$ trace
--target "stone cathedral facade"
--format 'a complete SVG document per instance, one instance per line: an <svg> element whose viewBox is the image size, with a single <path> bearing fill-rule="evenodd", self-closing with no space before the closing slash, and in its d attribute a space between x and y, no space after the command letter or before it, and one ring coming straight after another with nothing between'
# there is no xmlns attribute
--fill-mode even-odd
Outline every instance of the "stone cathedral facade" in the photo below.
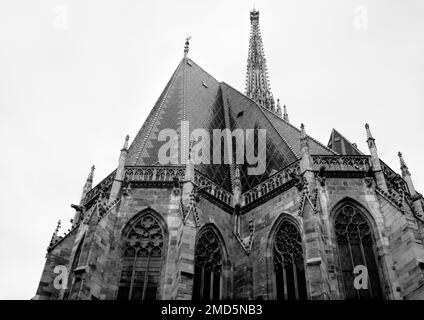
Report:
<svg viewBox="0 0 424 320"><path fill-rule="evenodd" d="M290 123L286 108L275 101L270 88L259 24L259 11L250 12L251 30L247 67L246 92L242 94L224 82L219 82L188 57L189 44L187 39L183 57L132 143L126 138L116 168L98 184L93 186L93 167L84 186L80 203L71 206L76 210L71 229L60 237L56 229L49 245L44 269L34 299L188 299L200 300L223 299L269 299L292 300L317 299L424 299L424 198L415 190L409 169L400 153L400 174L388 166L379 158L376 142L367 124L363 133L370 150L361 151L336 130L332 130L328 145L324 145L307 134L303 124L300 129ZM213 130L266 129L266 142L256 146L266 154L263 174L249 175L249 163L237 161L232 143L211 147L211 152L223 153L225 161L217 164L192 162L193 143L180 138L195 128L203 128L212 134ZM163 164L157 155L165 142L160 133L170 128L179 134L177 157L183 162ZM66 277L59 281L58 265L66 271ZM358 275L364 276L359 288L355 281Z"/></svg>

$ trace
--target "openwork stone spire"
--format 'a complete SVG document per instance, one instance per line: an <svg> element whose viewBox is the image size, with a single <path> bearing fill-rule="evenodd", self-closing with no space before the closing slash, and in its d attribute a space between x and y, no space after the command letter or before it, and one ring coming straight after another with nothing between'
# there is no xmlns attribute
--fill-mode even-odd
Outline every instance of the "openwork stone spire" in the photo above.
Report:
<svg viewBox="0 0 424 320"><path fill-rule="evenodd" d="M259 12L254 9L250 13L251 29L249 47L247 67L246 88L246 95L248 96L260 105L274 112L276 111L274 99L270 89L266 62L259 25Z"/></svg>

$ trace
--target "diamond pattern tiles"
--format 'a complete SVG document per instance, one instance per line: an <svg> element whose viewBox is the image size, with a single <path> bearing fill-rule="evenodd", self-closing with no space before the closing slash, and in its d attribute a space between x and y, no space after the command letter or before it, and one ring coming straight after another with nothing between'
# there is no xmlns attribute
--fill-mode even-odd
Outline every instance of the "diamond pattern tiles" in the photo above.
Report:
<svg viewBox="0 0 424 320"><path fill-rule="evenodd" d="M251 129L266 129L266 145L259 144L255 141L255 147L266 148L266 152L265 173L261 175L247 175L247 168L257 166L252 164L248 164L247 161L241 167L240 173L242 185L242 191L245 192L267 178L272 172L280 170L298 159L295 154L266 117L261 111L255 102L240 93L223 82L221 86L223 94L223 99L225 106L229 111L233 131L234 128Z"/></svg>
<svg viewBox="0 0 424 320"><path fill-rule="evenodd" d="M179 97L176 93L175 86L178 86L179 81L180 93L182 95L182 68L184 59L179 65L150 113L136 136L129 149L129 152L127 158L126 165L150 165L157 162L157 153L153 155L151 148L152 150L153 145L158 143L158 141L151 138L156 137L159 131L158 126L163 118L166 109L168 109L168 103L174 96ZM182 109L182 102L180 107L177 106L177 110L173 113L180 113ZM172 126L174 129L179 123L177 120ZM152 156L151 160L148 156Z"/></svg>
<svg viewBox="0 0 424 320"><path fill-rule="evenodd" d="M221 129L228 128L232 130L237 128L244 129L262 129L266 130L266 144L260 144L258 148L265 148L266 156L265 173L260 175L247 175L247 168L257 166L246 162L240 167L243 192L250 189L267 178L273 173L280 170L300 158L300 130L276 116L272 113L258 106L255 102L228 85L224 83L220 83L190 59L183 59L177 68L139 132L130 147L126 165L158 165L158 152L163 143L157 140L159 132L164 129L174 129L180 136L181 122L185 115L189 123L190 132L199 128L206 129L211 136L210 148L211 163L196 165L196 169L231 192L231 175L230 164L213 164L213 129ZM310 137L309 139L311 154L334 154L334 152ZM235 159L235 148L233 148L233 159ZM257 141L254 148L258 146Z"/></svg>
<svg viewBox="0 0 424 320"><path fill-rule="evenodd" d="M210 164L200 164L196 166L197 169L211 179L229 191L231 191L230 166L226 164L213 164L213 129L219 129L221 130L226 128L224 110L222 102L222 96L219 82L207 73L190 59L190 63L186 70L187 83L186 108L187 118L190 124L190 131L199 128L206 129L211 137L210 142L210 155L211 157Z"/></svg>

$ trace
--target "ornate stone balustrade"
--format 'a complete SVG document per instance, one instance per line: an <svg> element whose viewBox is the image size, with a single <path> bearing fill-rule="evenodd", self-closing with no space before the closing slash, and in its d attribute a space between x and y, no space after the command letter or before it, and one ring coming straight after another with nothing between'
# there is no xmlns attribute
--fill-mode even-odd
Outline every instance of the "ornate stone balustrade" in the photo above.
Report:
<svg viewBox="0 0 424 320"><path fill-rule="evenodd" d="M245 205L247 205L259 198L271 192L275 189L285 184L290 181L298 179L300 172L299 160L298 160L269 177L269 178L243 194Z"/></svg>
<svg viewBox="0 0 424 320"><path fill-rule="evenodd" d="M313 166L313 170L319 170L324 167L326 171L368 171L370 167L370 163L369 156L364 155L356 156L351 155L347 156L331 155L312 155Z"/></svg>
<svg viewBox="0 0 424 320"><path fill-rule="evenodd" d="M116 170L113 171L113 172L109 174L109 175L93 188L88 192L84 200L84 204L88 203L96 197L97 197L102 189L109 189L111 186L114 180L116 172Z"/></svg>
<svg viewBox="0 0 424 320"><path fill-rule="evenodd" d="M125 173L126 179L131 182L173 182L174 177L178 177L179 181L183 181L185 176L185 166L174 167L170 166L166 167L154 166L146 166L144 167L125 167ZM208 193L219 200L229 205L232 205L232 194L196 170L195 171L195 178L194 176L196 186L200 189L208 186L210 187L203 189Z"/></svg>
<svg viewBox="0 0 424 320"><path fill-rule="evenodd" d="M185 171L184 167L171 167L147 166L142 167L125 167L125 174L126 178L130 181L156 181L160 182L161 181L165 181L172 182L174 177L178 177L180 180L184 179Z"/></svg>
<svg viewBox="0 0 424 320"><path fill-rule="evenodd" d="M389 193L393 195L394 194L399 195L403 193L409 193L409 191L407 185L405 181L400 174L397 173L381 160L380 161L380 162L384 177L385 178Z"/></svg>
<svg viewBox="0 0 424 320"><path fill-rule="evenodd" d="M381 160L380 159L380 164L385 178L387 182L393 181L400 178L401 179L403 180L403 178L397 173L393 170L386 164Z"/></svg>
<svg viewBox="0 0 424 320"><path fill-rule="evenodd" d="M232 193L229 192L220 186L218 185L201 173L197 171L195 171L195 183L198 189L206 188L204 189L204 190L216 198L229 205L232 205ZM208 187L209 185L209 189L204 187Z"/></svg>

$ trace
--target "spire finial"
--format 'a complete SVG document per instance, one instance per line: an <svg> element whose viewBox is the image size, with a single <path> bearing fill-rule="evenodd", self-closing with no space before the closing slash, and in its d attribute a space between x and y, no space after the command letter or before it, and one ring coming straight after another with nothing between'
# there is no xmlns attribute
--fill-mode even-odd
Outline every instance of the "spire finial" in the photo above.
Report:
<svg viewBox="0 0 424 320"><path fill-rule="evenodd" d="M253 10L250 13L250 18L251 24L257 25L259 22L259 10L258 12L255 8L255 6L253 6Z"/></svg>
<svg viewBox="0 0 424 320"><path fill-rule="evenodd" d="M249 45L247 66L246 83L246 90L245 94L253 100L259 105L275 113L275 102L270 87L268 76L267 66L264 52L262 39L259 24L259 11L253 9L250 13L251 28Z"/></svg>
<svg viewBox="0 0 424 320"><path fill-rule="evenodd" d="M280 103L280 99L277 99L277 103L276 112L278 116L282 117L282 115Z"/></svg>
<svg viewBox="0 0 424 320"><path fill-rule="evenodd" d="M398 155L400 162L400 166L402 174L402 177L405 177L406 175L410 175L410 173L408 168L403 157L402 153L399 150Z"/></svg>
<svg viewBox="0 0 424 320"><path fill-rule="evenodd" d="M127 134L125 138L124 145L123 144L123 149L126 150L128 149L129 135Z"/></svg>
<svg viewBox="0 0 424 320"><path fill-rule="evenodd" d="M305 139L306 137L306 135L305 126L302 122L300 127L301 129L301 139Z"/></svg>
<svg viewBox="0 0 424 320"><path fill-rule="evenodd" d="M96 165L92 165L90 169L90 172L87 179L87 182L91 182L93 181L95 166Z"/></svg>
<svg viewBox="0 0 424 320"><path fill-rule="evenodd" d="M374 139L371 133L369 124L367 122L365 125L367 135L367 139Z"/></svg>
<svg viewBox="0 0 424 320"><path fill-rule="evenodd" d="M189 42L191 38L191 36L188 36L187 35L185 44L184 49L184 56L186 57L189 51Z"/></svg>

